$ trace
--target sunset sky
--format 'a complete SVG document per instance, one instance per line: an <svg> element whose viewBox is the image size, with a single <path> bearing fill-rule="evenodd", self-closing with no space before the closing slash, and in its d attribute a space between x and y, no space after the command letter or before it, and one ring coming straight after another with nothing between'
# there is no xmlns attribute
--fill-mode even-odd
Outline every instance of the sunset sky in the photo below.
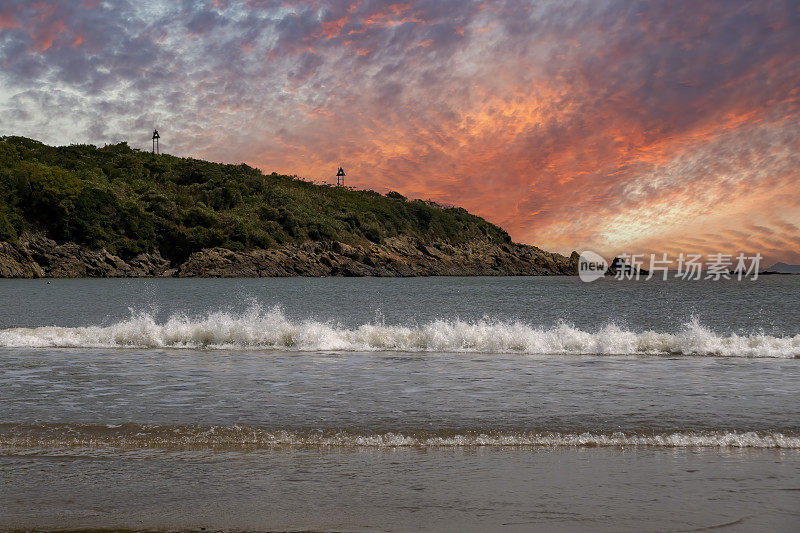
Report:
<svg viewBox="0 0 800 533"><path fill-rule="evenodd" d="M399 3L366 0L330 1L103 2L95 1L36 2L0 0L0 135L24 135L52 144L120 142L148 150L153 126L158 125L164 152L254 166L318 181L335 181L336 166L344 165L350 185L462 206L507 229L514 239L559 252L590 249L608 256L623 252L762 253L768 262L800 263L800 1L489 1L415 0Z"/></svg>

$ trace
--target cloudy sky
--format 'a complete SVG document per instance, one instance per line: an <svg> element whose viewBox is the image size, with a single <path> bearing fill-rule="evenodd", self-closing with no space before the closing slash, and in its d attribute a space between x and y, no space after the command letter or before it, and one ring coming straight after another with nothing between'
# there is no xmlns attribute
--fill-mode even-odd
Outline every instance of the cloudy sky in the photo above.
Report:
<svg viewBox="0 0 800 533"><path fill-rule="evenodd" d="M349 184L462 206L506 228L514 239L561 252L590 249L609 255L622 252L761 252L770 261L800 262L800 4L796 1L566 1L498 1L410 0L401 4L374 0L318 1L76 1L50 2L0 0L0 135L26 135L53 144L127 142L148 149L154 123L160 128L163 149L169 153L250 165L319 181L332 180L339 163L347 169Z"/></svg>

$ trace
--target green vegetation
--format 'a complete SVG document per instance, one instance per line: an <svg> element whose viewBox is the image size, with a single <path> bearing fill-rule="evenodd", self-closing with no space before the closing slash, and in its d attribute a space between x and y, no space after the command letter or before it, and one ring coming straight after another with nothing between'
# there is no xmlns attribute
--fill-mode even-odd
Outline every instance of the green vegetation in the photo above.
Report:
<svg viewBox="0 0 800 533"><path fill-rule="evenodd" d="M441 240L455 244L478 238L510 243L510 237L500 228L460 208L449 208L421 200L410 201L394 191L385 196L373 191L356 191L315 184L290 176L263 173L246 165L227 165L134 150L125 143L97 148L90 145L51 147L24 137L0 137L0 241L15 241L24 229L42 230L58 241L73 241L93 247L102 247L124 258L155 249L173 261L181 261L199 249L219 246L234 250L273 247L288 243L333 240L354 244L400 235L414 236L426 242Z"/></svg>

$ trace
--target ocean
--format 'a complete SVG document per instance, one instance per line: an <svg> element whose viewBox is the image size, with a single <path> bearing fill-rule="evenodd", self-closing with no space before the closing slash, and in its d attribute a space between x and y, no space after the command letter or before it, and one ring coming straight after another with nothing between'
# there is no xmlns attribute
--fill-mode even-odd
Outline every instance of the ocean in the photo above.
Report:
<svg viewBox="0 0 800 533"><path fill-rule="evenodd" d="M599 280L591 283L560 277L0 280L0 529L38 529L406 531L695 531L717 528L727 531L800 530L800 276L762 276L757 281Z"/></svg>

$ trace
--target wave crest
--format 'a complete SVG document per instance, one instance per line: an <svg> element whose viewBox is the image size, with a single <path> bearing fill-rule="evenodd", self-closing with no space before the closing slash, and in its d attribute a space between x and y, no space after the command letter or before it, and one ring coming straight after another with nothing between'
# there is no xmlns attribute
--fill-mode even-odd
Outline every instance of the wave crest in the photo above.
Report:
<svg viewBox="0 0 800 533"><path fill-rule="evenodd" d="M254 309L242 314L212 313L198 320L176 315L159 325L149 314L140 314L109 326L12 328L0 331L0 347L119 348L269 349L295 351L369 352L374 351L548 354L681 355L800 358L800 335L777 337L762 334L742 335L720 335L704 327L694 320L684 325L678 333L632 332L610 324L593 333L563 324L547 329L516 322L438 320L417 326L394 326L367 324L352 328L312 320L291 321L278 308L267 311Z"/></svg>

